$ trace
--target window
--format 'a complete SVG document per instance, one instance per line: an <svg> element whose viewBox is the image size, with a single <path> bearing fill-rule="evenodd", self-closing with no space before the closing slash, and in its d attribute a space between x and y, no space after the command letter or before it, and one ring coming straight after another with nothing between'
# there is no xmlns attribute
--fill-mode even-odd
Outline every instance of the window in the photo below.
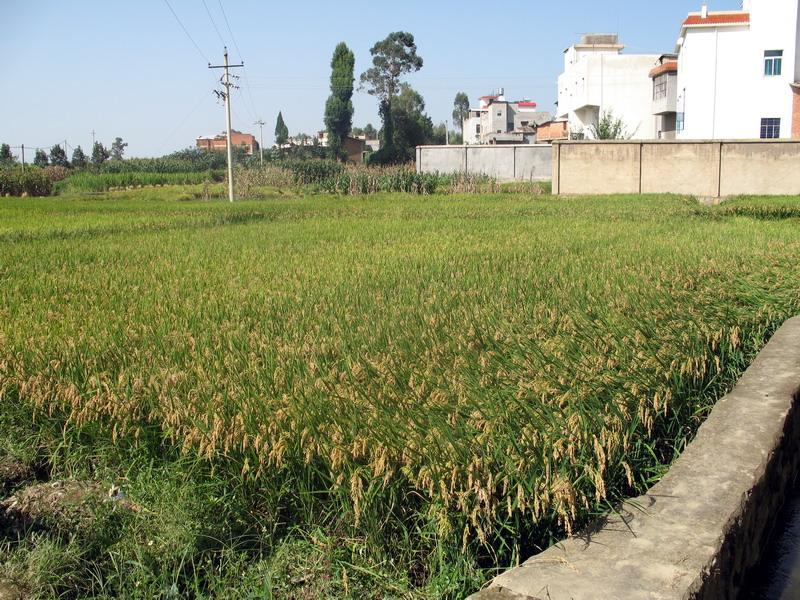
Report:
<svg viewBox="0 0 800 600"><path fill-rule="evenodd" d="M684 112L680 112L676 113L676 131L681 132L684 130L684 126L685 114Z"/></svg>
<svg viewBox="0 0 800 600"><path fill-rule="evenodd" d="M476 128L475 132L476 134L480 134L481 132L481 126L480 124L476 124Z"/></svg>
<svg viewBox="0 0 800 600"><path fill-rule="evenodd" d="M761 121L760 134L760 138L765 139L776 139L780 137L780 118L762 118Z"/></svg>
<svg viewBox="0 0 800 600"><path fill-rule="evenodd" d="M782 69L782 60L783 50L769 50L764 52L764 76L780 76Z"/></svg>
<svg viewBox="0 0 800 600"><path fill-rule="evenodd" d="M667 91L668 83L666 77L659 77L654 80L653 95L653 99L655 100L667 97Z"/></svg>

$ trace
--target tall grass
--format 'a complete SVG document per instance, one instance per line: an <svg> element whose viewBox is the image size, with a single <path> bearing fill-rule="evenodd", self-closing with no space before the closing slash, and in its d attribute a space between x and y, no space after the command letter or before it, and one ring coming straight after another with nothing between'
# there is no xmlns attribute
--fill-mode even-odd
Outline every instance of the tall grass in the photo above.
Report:
<svg viewBox="0 0 800 600"><path fill-rule="evenodd" d="M286 161L267 167L266 172L273 177L282 171L287 171L292 174L293 183L298 186L311 186L321 191L345 195L366 195L387 192L397 192L430 195L436 193L493 193L501 191L501 185L493 178L483 174L461 173L450 174L430 173L417 173L413 164L407 165L384 166L346 165L328 160L296 160ZM507 186L509 191L519 191L542 193L544 188L540 183L530 182L526 185L522 183L515 186Z"/></svg>
<svg viewBox="0 0 800 600"><path fill-rule="evenodd" d="M36 167L28 167L24 170L18 167L11 168L0 168L0 196L47 196L51 194L53 186L53 181L44 170Z"/></svg>
<svg viewBox="0 0 800 600"><path fill-rule="evenodd" d="M121 448L107 468L116 469L129 451L191 458L213 470L215 480L235 487L245 509L206 518L236 523L266 546L246 560L280 560L281 552L314 553L329 566L302 576L345 596L357 580L375 596L410 594L431 597L461 597L493 569L507 566L579 526L617 497L645 489L688 440L704 415L781 321L800 309L800 231L792 219L698 218L694 204L675 198L558 200L520 195L481 197L384 195L359 199L291 198L281 202L153 203L124 194L107 208L94 202L43 201L31 214L19 200L2 204L0 319L0 399L24 408L75 446ZM63 236L65 224L82 235ZM193 571L181 571L184 586Z"/></svg>
<svg viewBox="0 0 800 600"><path fill-rule="evenodd" d="M130 171L97 173L86 171L81 171L70 176L62 181L56 182L55 189L58 192L100 192L118 188L160 185L188 185L219 181L224 180L224 172L220 171L188 172L146 172Z"/></svg>

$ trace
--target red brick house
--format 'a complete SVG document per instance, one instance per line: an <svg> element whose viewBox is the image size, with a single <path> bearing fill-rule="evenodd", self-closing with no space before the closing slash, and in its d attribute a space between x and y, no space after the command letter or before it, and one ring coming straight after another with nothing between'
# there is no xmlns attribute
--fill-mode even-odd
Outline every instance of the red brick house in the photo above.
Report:
<svg viewBox="0 0 800 600"><path fill-rule="evenodd" d="M231 131L231 142L232 146L241 147L245 149L246 154L251 155L259 151L259 145L254 135L233 130ZM196 139L196 147L208 150L213 150L226 151L226 134L222 133L213 137L207 137L201 136Z"/></svg>

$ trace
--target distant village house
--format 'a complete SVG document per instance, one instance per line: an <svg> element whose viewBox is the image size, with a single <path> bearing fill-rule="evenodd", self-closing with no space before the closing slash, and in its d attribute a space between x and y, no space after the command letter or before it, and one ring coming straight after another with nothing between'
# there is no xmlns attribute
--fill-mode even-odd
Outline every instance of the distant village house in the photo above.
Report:
<svg viewBox="0 0 800 600"><path fill-rule="evenodd" d="M343 148L347 157L345 162L356 164L360 164L364 162L367 153L377 151L380 146L379 140L370 138L364 135L358 136L346 136L343 140ZM322 147L327 147L328 143L328 135L326 130L322 130L317 133L317 141Z"/></svg>
<svg viewBox="0 0 800 600"><path fill-rule="evenodd" d="M234 130L231 131L231 142L232 146L244 148L246 155L252 155L259 151L259 145L254 135ZM196 138L196 147L208 150L225 151L227 146L226 136L225 132L212 137L203 136Z"/></svg>
<svg viewBox="0 0 800 600"><path fill-rule="evenodd" d="M464 144L531 144L537 141L537 129L540 124L549 121L553 117L550 113L536 110L537 104L531 100L511 101L506 101L502 87L498 94L479 97L479 104L477 108L470 108L468 115L463 124Z"/></svg>

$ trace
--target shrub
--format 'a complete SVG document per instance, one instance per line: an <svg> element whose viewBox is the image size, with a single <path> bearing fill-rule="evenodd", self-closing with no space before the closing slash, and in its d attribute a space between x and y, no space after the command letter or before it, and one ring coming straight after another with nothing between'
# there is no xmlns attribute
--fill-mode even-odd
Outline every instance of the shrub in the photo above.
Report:
<svg viewBox="0 0 800 600"><path fill-rule="evenodd" d="M57 182L65 179L71 174L71 170L66 167L58 165L52 165L44 168L43 170L45 174L49 177L52 182Z"/></svg>
<svg viewBox="0 0 800 600"><path fill-rule="evenodd" d="M31 196L47 196L51 194L53 189L53 182L43 170L38 168L30 167L25 169L4 169L0 170L0 195L20 196L24 195Z"/></svg>

